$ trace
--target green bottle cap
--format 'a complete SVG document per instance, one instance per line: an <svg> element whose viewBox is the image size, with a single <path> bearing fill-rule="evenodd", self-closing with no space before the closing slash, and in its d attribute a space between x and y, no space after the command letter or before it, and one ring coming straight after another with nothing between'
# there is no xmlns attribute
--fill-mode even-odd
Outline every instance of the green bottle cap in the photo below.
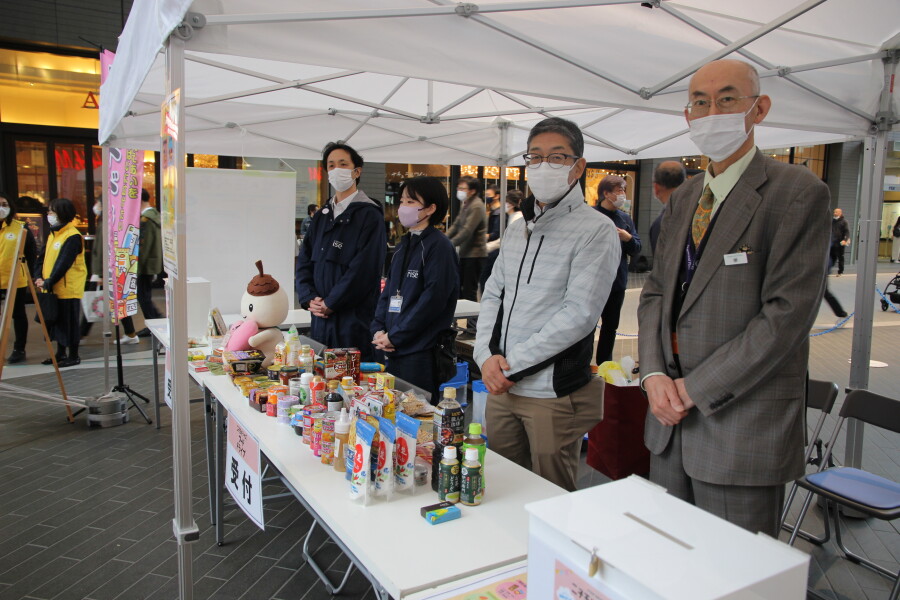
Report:
<svg viewBox="0 0 900 600"><path fill-rule="evenodd" d="M475 422L477 423L470 423L469 428L469 433L473 435L482 435L482 424Z"/></svg>

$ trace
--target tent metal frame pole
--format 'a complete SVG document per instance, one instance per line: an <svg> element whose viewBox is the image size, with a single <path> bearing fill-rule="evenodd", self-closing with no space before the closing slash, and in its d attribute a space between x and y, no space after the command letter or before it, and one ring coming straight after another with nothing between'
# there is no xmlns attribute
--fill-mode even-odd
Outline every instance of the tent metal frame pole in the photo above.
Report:
<svg viewBox="0 0 900 600"><path fill-rule="evenodd" d="M794 84L810 93L868 121L874 121L874 116L866 113L852 106L808 83L805 82L790 74L796 69L789 67L778 67L744 48L738 48L736 52ZM729 40L723 36L674 8L668 5L662 5L663 10L679 20L722 44L729 44ZM845 64L849 62L860 62L857 58L842 61L829 61L838 64ZM817 67L811 65L807 66L802 65L795 70L811 70ZM678 86L680 91L686 90L688 86ZM816 63L824 66L831 66L826 62ZM870 56L877 58L879 53Z"/></svg>
<svg viewBox="0 0 900 600"><path fill-rule="evenodd" d="M439 117L448 111L462 104L483 91L488 88L481 87L477 87L434 113L434 117Z"/></svg>
<svg viewBox="0 0 900 600"><path fill-rule="evenodd" d="M174 155L176 179L174 188L176 248L175 262L178 273L170 273L168 280L167 305L170 340L168 351L175 358L171 362L173 388L172 395L172 423L174 490L174 507L173 532L178 544L179 584L179 596L181 600L191 600L193 596L192 553L191 543L199 538L199 530L192 514L191 454L190 412L187 365L185 361L179 359L187 354L187 288L185 180L185 131L178 132ZM178 103L176 118L179 128L185 124L185 79L184 40L175 35L169 35L166 46L167 95L180 89L182 101Z"/></svg>
<svg viewBox="0 0 900 600"><path fill-rule="evenodd" d="M507 166L509 162L509 151L508 147L509 125L509 121L500 121L498 125L500 136L500 153L497 163L500 170L500 198L501 200L499 226L499 236L501 240L505 234L507 183Z"/></svg>
<svg viewBox="0 0 900 600"><path fill-rule="evenodd" d="M373 118L379 115L378 109L373 109L370 114L361 121L358 124L343 140L345 144L350 139ZM410 77L404 77L384 98L381 103L385 104L409 81Z"/></svg>
<svg viewBox="0 0 900 600"><path fill-rule="evenodd" d="M720 59L744 47L819 5L827 0L807 0L807 1L775 19L758 28L749 34L730 43L717 51L650 88L645 88L640 91L643 98L651 98L660 91L667 88L695 72L695 71L709 62ZM669 11L664 2L661 7Z"/></svg>
<svg viewBox="0 0 900 600"><path fill-rule="evenodd" d="M633 154L638 154L643 151L654 146L658 145L686 134L689 132L689 127L659 139L655 141L640 147L633 149Z"/></svg>
<svg viewBox="0 0 900 600"><path fill-rule="evenodd" d="M113 296L109 266L109 234L107 223L110 213L109 187L108 182L109 156L109 145L104 145L102 149L102 176L103 184L101 193L102 215L99 225L102 229L101 244L94 250L101 252L103 267L100 274L101 279L100 284L104 291L102 326L102 332L104 343L104 391L110 390L110 339L111 335L110 316L110 307Z"/></svg>
<svg viewBox="0 0 900 600"><path fill-rule="evenodd" d="M206 15L206 25L235 25L298 22L336 21L406 17L426 17L456 15L467 17L475 13L502 13L552 9L588 7L592 6L632 4L643 0L542 0L527 2L513 2L506 4L460 5L414 8L392 9L376 9L334 12L300 13L271 13L228 15Z"/></svg>
<svg viewBox="0 0 900 600"><path fill-rule="evenodd" d="M900 116L893 113L892 107L894 78L900 55L900 50L894 49L883 59L884 71L884 81L881 94L878 118L873 126L874 135L866 139L864 150L859 232L859 259L857 263L857 282L849 383L850 389L868 389L871 352L874 306L872 297L876 284L878 248L880 240L884 170L888 134ZM863 448L864 424L852 418L848 422L844 465L857 468L861 466Z"/></svg>

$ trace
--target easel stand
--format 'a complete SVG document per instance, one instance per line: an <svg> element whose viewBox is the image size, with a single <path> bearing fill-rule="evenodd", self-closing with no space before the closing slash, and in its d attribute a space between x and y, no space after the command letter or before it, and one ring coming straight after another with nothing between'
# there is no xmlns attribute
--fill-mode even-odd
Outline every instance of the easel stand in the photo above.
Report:
<svg viewBox="0 0 900 600"><path fill-rule="evenodd" d="M18 266L25 264L24 252L25 234L24 229L19 237L16 263L11 273L2 312L0 342L0 379L2 379L2 373L6 358L5 354L8 343L13 308L17 291L19 272ZM38 294L30 274L26 278L28 287L32 296L46 346L56 374L59 387L67 412L67 419L68 423L74 423L74 417L85 409L81 409L74 413L68 403L67 395L50 337L38 298Z"/></svg>
<svg viewBox="0 0 900 600"><path fill-rule="evenodd" d="M128 399L130 403L142 416L146 420L147 424L152 424L151 418L135 400L135 396L149 405L150 400L143 395L135 391L128 385L124 382L124 377L121 347L119 322L117 321L115 326L116 346L117 384L112 389L113 392L123 393Z"/></svg>

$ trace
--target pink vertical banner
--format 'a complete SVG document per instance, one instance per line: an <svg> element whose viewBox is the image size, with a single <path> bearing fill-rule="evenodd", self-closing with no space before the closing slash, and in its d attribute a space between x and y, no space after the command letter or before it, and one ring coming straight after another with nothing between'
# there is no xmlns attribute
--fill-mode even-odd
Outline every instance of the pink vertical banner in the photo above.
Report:
<svg viewBox="0 0 900 600"><path fill-rule="evenodd" d="M101 85L103 84L108 76L109 71L112 65L115 55L116 54L108 50L103 50L100 54L101 71L100 75L101 81Z"/></svg>
<svg viewBox="0 0 900 600"><path fill-rule="evenodd" d="M108 270L112 278L111 314L114 323L137 312L137 277L140 234L139 224L140 214L140 202L143 174L143 151L109 148L109 159L108 182L109 188L108 245L109 257Z"/></svg>

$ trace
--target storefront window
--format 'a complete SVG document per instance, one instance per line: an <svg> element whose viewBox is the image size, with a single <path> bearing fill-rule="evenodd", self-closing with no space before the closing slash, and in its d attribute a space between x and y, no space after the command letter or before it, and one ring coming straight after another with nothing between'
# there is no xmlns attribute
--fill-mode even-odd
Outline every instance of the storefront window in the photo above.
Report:
<svg viewBox="0 0 900 600"><path fill-rule="evenodd" d="M193 154L193 166L200 168L218 168L219 164L219 159L218 155L200 154Z"/></svg>
<svg viewBox="0 0 900 600"><path fill-rule="evenodd" d="M81 144L67 144L57 143L54 148L57 193L57 197L67 198L73 202L77 216L76 226L80 228L87 226L87 213L88 215L86 180L85 145Z"/></svg>
<svg viewBox="0 0 900 600"><path fill-rule="evenodd" d="M49 165L47 144L43 142L15 141L16 155L17 188L19 196L27 196L35 199L45 207L50 198Z"/></svg>

